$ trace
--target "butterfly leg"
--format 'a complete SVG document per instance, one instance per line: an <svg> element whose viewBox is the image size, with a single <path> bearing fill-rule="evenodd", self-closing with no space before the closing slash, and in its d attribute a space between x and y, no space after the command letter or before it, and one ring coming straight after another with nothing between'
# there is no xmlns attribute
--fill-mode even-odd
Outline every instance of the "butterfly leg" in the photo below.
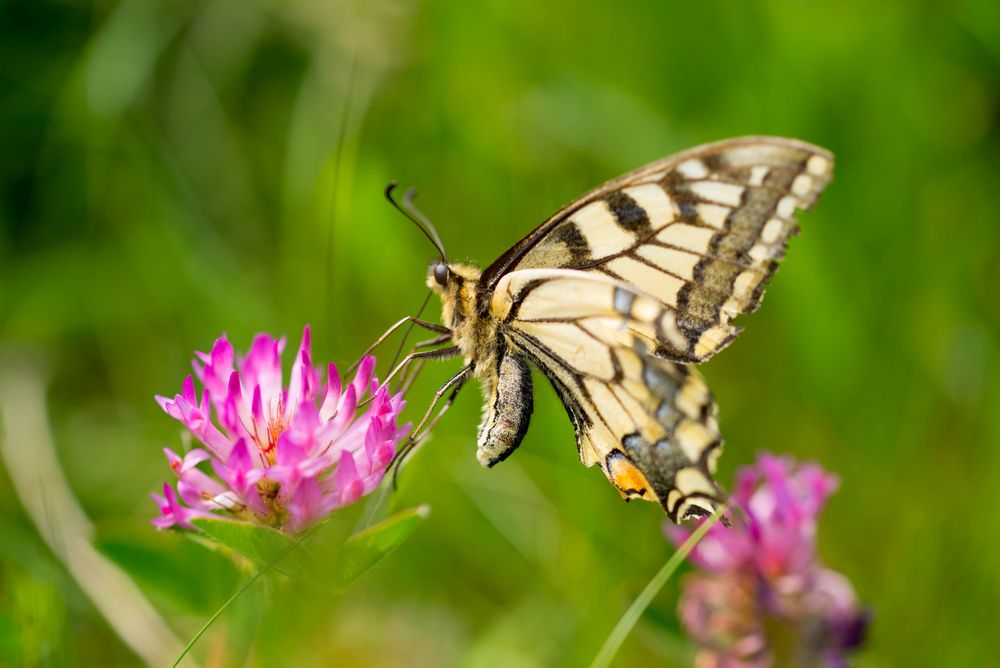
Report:
<svg viewBox="0 0 1000 668"><path fill-rule="evenodd" d="M361 360L363 359L377 348L390 336L401 327L408 324L412 326L419 326L430 331L442 334L450 334L451 330L445 326L423 320L414 316L406 316L395 323L391 326L367 348L357 361L347 370L346 374L349 375L359 366Z"/></svg>
<svg viewBox="0 0 1000 668"><path fill-rule="evenodd" d="M415 363L410 365L405 371L400 381L400 390L405 393L415 380L417 376L427 360L419 360ZM415 343L411 348L408 354L424 349L447 343L451 341L451 334L443 334L437 337Z"/></svg>
<svg viewBox="0 0 1000 668"><path fill-rule="evenodd" d="M418 447L451 406L463 386L471 375L472 369L471 365L463 368L449 379L436 393L425 413L409 437L398 450L389 465L390 469L394 467L393 484L395 488L399 467L402 461L414 448ZM429 419L438 402L450 391L444 404L433 419Z"/></svg>
<svg viewBox="0 0 1000 668"><path fill-rule="evenodd" d="M426 350L413 352L405 356L404 359L397 364L382 381L382 384L388 384L401 371L413 362L417 360L445 360L461 356L461 350L456 346L448 346L450 347L433 350Z"/></svg>
<svg viewBox="0 0 1000 668"><path fill-rule="evenodd" d="M452 340L452 335L449 330L448 333L422 341L416 343L411 347L411 352L425 348L431 347L445 343L446 343Z"/></svg>

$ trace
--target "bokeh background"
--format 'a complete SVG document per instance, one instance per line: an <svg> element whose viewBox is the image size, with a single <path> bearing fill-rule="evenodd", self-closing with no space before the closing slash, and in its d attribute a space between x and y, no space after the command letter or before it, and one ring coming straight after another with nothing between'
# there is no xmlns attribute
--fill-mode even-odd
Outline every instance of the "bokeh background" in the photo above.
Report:
<svg viewBox="0 0 1000 668"><path fill-rule="evenodd" d="M256 331L287 333L295 344L306 322L312 325L316 360L348 363L391 322L418 308L431 247L381 196L390 179L421 187L420 205L436 223L452 257L486 263L566 201L625 170L698 143L749 133L795 136L830 148L838 158L835 180L803 224L760 312L744 319L745 335L704 369L718 398L727 445L720 480L764 449L818 461L843 479L820 526L821 558L849 576L876 619L858 666L992 665L1000 604L997 487L1000 477L1000 271L1000 5L993 0L844 2L501 2L160 0L1 2L0 18L0 374L46 388L44 416L23 415L29 426L48 425L60 468L93 526L92 543L132 579L180 639L187 639L246 577L222 557L175 534L154 532L149 493L170 477L160 448L180 446L178 425L161 413L151 396L177 392L192 355L224 331L243 349ZM598 471L579 466L569 423L549 386L540 380L532 427L518 454L494 470L481 470L472 457L481 398L469 389L403 474L392 507L431 503L433 514L409 542L340 597L279 579L259 584L227 611L193 653L201 665L458 666L574 666L588 663L629 602L670 554L653 504L623 504ZM0 664L133 666L139 662L107 620L47 544L14 486L54 491L56 481L21 480L5 469L0 481ZM676 621L676 580L662 592L620 654L618 665L690 666L692 654ZM457 363L430 367L409 397L414 418ZM43 459L44 432L13 457ZM8 409L4 426L9 451L22 416Z"/></svg>

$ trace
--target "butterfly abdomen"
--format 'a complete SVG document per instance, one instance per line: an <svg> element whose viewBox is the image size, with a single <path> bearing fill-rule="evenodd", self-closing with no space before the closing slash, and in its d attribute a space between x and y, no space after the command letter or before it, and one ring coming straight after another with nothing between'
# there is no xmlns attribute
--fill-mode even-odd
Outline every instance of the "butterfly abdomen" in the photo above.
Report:
<svg viewBox="0 0 1000 668"><path fill-rule="evenodd" d="M533 406L532 386L530 369L526 361L517 355L508 352L499 354L499 362L495 365L496 373L484 385L485 403L483 421L479 430L477 458L483 466L492 466L506 459L520 444L527 430Z"/></svg>

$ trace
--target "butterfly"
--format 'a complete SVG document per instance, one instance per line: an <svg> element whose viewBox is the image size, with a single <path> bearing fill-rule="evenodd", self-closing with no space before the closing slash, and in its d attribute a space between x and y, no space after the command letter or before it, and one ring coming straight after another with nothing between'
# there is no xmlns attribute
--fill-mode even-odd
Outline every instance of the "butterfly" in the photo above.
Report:
<svg viewBox="0 0 1000 668"><path fill-rule="evenodd" d="M828 151L798 140L768 137L745 137L703 145L651 163L596 188L566 206L521 239L485 269L448 261L436 232L423 215L415 212L441 256L428 267L427 284L441 298L443 325L405 318L441 334L427 343L448 346L410 354L405 361L462 357L466 365L437 392L435 403L450 391L449 404L470 376L481 383L486 404L478 434L477 460L489 468L509 457L526 436L533 407L531 366L539 369L558 394L575 429L578 455L585 466L598 465L623 498L658 502L673 522L710 515L726 496L712 476L722 448L716 404L703 377L693 365L706 361L733 341L741 331L731 323L736 316L754 311L785 252L788 237L798 233L795 210L810 208L831 178L834 157Z"/></svg>

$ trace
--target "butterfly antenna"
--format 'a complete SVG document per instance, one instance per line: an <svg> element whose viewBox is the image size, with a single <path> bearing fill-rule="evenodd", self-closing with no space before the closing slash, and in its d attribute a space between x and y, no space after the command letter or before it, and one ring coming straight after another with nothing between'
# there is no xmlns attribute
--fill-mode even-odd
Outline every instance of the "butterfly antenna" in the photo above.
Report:
<svg viewBox="0 0 1000 668"><path fill-rule="evenodd" d="M442 262L446 262L446 254L436 231L423 214L417 210L416 215L410 210L412 207L409 203L412 198L409 193L403 198L408 208L401 206L394 198L392 194L394 190L397 186L397 182L393 181L386 186L385 193L386 199L401 213L417 226L421 231L435 247L439 254ZM433 234L429 230L433 230Z"/></svg>
<svg viewBox="0 0 1000 668"><path fill-rule="evenodd" d="M404 207L415 217L423 223L433 236L436 241L437 246L444 256L443 245L434 225L425 214L424 214L414 205L413 201L419 193L417 187L412 187L404 194L403 203Z"/></svg>

